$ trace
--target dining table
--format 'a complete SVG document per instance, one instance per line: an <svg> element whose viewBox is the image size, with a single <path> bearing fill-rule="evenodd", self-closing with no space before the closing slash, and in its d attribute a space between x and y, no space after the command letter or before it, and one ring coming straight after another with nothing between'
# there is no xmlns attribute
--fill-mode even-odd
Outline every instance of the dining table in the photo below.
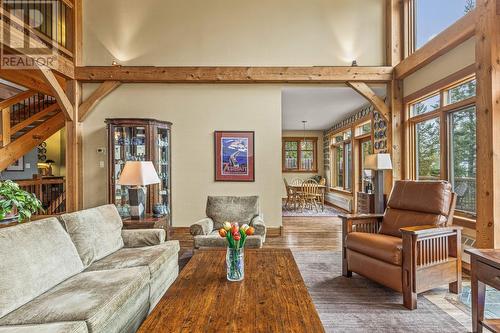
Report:
<svg viewBox="0 0 500 333"><path fill-rule="evenodd" d="M321 203L322 211L324 211L325 201L325 199L327 187L326 185L318 185L318 188L320 192L321 196ZM303 185L301 184L296 184L294 185L289 185L290 188L297 193L298 192L302 191L303 187Z"/></svg>

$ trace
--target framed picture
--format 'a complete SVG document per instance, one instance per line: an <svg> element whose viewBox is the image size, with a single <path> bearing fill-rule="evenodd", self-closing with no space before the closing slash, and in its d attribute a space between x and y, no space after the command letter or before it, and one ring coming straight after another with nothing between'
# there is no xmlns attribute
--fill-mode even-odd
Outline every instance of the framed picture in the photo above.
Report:
<svg viewBox="0 0 500 333"><path fill-rule="evenodd" d="M251 182L255 181L254 142L254 131L217 131L214 133L215 143L215 181Z"/></svg>
<svg viewBox="0 0 500 333"><path fill-rule="evenodd" d="M24 171L24 157L22 157L19 159L4 170L8 171Z"/></svg>

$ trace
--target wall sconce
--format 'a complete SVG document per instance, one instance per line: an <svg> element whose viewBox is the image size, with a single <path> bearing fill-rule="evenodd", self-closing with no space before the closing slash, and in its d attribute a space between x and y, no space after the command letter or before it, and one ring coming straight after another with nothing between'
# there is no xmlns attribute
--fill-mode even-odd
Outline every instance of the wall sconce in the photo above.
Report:
<svg viewBox="0 0 500 333"><path fill-rule="evenodd" d="M356 60L353 60L351 66L353 67L357 67L358 65Z"/></svg>
<svg viewBox="0 0 500 333"><path fill-rule="evenodd" d="M116 59L113 59L112 64L112 66L117 67L121 67L121 66L117 61Z"/></svg>

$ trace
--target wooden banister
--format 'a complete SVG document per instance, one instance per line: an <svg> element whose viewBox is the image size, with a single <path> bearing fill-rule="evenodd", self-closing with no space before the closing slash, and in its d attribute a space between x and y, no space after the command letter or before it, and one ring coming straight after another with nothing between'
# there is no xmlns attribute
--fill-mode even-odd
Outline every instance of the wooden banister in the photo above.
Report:
<svg viewBox="0 0 500 333"><path fill-rule="evenodd" d="M10 117L10 107L8 107L1 110L2 124L1 123L2 135L2 145L4 146L10 143L11 142L11 138Z"/></svg>
<svg viewBox="0 0 500 333"><path fill-rule="evenodd" d="M64 177L44 178L38 175L34 175L33 179L19 180L15 182L26 191L32 193L42 202L42 206L45 208L45 212L38 212L37 216L41 214L50 215L65 213L66 194Z"/></svg>

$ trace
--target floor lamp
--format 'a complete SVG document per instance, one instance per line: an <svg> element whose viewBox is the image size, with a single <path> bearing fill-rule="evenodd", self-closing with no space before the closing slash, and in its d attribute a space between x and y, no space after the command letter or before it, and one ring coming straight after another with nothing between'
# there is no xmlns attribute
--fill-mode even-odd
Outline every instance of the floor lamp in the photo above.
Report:
<svg viewBox="0 0 500 333"><path fill-rule="evenodd" d="M385 209L384 204L384 170L392 170L392 164L390 154L371 154L366 157L365 164L365 168L369 169L374 171L374 182L375 204L375 214L383 214Z"/></svg>

